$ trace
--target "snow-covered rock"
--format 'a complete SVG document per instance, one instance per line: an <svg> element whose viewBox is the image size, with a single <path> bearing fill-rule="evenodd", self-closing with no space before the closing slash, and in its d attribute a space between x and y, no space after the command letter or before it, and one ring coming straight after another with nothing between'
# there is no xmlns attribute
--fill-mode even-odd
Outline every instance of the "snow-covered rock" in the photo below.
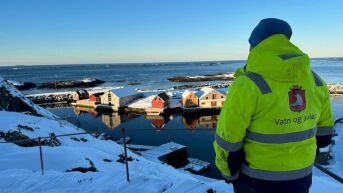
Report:
<svg viewBox="0 0 343 193"><path fill-rule="evenodd" d="M43 116L47 118L54 119L58 118L57 117L57 116L46 110L36 105L15 88L14 85L6 81L2 78L0 78L0 110L2 109L8 111L13 111L28 112L34 115Z"/></svg>

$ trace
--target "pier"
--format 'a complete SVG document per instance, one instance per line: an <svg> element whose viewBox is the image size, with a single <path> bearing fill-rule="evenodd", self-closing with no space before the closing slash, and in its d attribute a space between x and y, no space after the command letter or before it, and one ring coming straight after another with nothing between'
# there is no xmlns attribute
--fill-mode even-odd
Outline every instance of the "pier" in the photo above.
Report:
<svg viewBox="0 0 343 193"><path fill-rule="evenodd" d="M192 158L188 158L188 156L187 147L183 145L173 142L169 142L156 147L146 146L147 147L143 146L141 148L137 145L133 146L133 148L131 144L131 148L139 149L144 149L144 151L140 153L142 156L151 161L167 163L167 164L180 169L186 170L193 173L199 174L205 171L210 168L210 163L198 159ZM130 146L127 147L130 148Z"/></svg>

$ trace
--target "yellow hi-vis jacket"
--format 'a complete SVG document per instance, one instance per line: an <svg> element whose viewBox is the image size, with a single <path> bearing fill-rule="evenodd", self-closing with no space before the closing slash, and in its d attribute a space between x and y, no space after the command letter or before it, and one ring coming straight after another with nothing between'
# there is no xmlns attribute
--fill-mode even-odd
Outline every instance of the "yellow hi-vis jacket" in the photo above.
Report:
<svg viewBox="0 0 343 193"><path fill-rule="evenodd" d="M325 82L310 69L310 61L309 57L289 41L287 37L281 34L277 34L269 37L252 49L249 55L245 69L245 73L236 78L230 87L224 106L221 111L217 125L214 147L216 155L215 162L217 167L221 172L224 178L228 180L235 180L241 172L250 177L265 180L281 181L294 180L310 175L315 158L318 138L323 137L324 142L318 143L323 147L329 144L333 131L333 119L328 89Z"/></svg>

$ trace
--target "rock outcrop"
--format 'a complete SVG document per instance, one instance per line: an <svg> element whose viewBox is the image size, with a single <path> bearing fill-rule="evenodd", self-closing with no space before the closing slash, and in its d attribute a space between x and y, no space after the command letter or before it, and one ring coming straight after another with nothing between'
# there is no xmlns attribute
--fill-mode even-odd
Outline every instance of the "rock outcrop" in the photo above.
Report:
<svg viewBox="0 0 343 193"><path fill-rule="evenodd" d="M36 105L31 101L24 96L20 91L18 91L14 85L8 81L7 81L0 77L0 110L15 112L24 112L24 113L36 116L43 116L49 118L57 118L57 116Z"/></svg>

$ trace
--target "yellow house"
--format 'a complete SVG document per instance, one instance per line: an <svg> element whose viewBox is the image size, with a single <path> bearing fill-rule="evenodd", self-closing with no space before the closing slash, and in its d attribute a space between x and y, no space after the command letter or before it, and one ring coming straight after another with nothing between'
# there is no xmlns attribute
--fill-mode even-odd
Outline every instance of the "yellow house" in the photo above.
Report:
<svg viewBox="0 0 343 193"><path fill-rule="evenodd" d="M122 107L126 106L133 101L143 96L143 94L141 93L136 92L133 88L129 87L123 87L125 88L113 89L108 91L101 95L101 104L103 105L107 105L115 107Z"/></svg>
<svg viewBox="0 0 343 193"><path fill-rule="evenodd" d="M199 106L203 108L219 108L223 106L226 96L226 92L222 90L223 89L218 90L208 87L203 87L200 91L196 93L199 99Z"/></svg>
<svg viewBox="0 0 343 193"><path fill-rule="evenodd" d="M182 106L188 108L194 107L198 107L199 105L199 101L198 96L194 93L188 90L185 90L182 95Z"/></svg>

